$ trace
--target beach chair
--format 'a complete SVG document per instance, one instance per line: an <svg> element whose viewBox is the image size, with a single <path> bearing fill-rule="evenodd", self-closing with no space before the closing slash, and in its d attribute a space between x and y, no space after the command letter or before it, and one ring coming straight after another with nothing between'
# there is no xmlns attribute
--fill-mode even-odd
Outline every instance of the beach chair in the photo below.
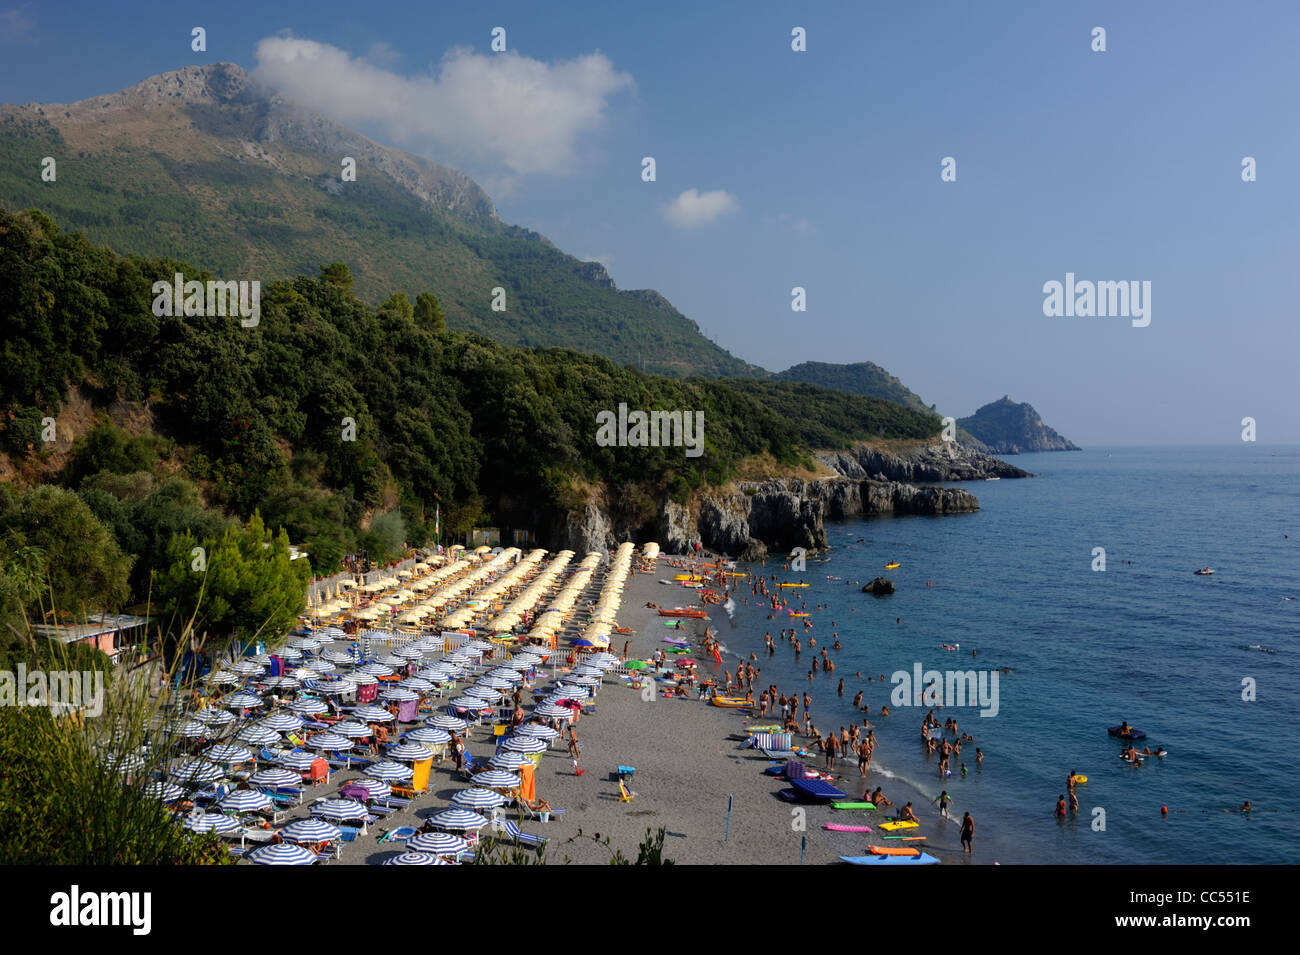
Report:
<svg viewBox="0 0 1300 955"><path fill-rule="evenodd" d="M401 826L383 833L377 841L380 843L393 842L405 842L417 834L419 830L415 827L411 826Z"/></svg>
<svg viewBox="0 0 1300 955"><path fill-rule="evenodd" d="M503 827L504 834L519 844L539 848L543 846L548 842L548 838L522 832L513 820L505 820Z"/></svg>
<svg viewBox="0 0 1300 955"><path fill-rule="evenodd" d="M620 797L619 802L630 802L635 798L637 794L629 789L623 779L620 778L619 783Z"/></svg>

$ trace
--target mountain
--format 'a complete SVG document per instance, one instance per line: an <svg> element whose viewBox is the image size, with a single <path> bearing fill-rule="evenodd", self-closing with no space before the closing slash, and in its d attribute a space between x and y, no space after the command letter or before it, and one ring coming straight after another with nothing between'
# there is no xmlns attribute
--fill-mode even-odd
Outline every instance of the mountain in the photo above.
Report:
<svg viewBox="0 0 1300 955"><path fill-rule="evenodd" d="M808 383L864 396L882 398L914 409L928 412L932 410L919 396L903 385L901 381L876 364L869 362L838 364L819 362L805 362L773 375L776 379Z"/></svg>
<svg viewBox="0 0 1300 955"><path fill-rule="evenodd" d="M1027 403L1015 403L1005 396L978 409L973 416L958 419L958 426L971 434L994 454L1014 454L1022 452L1080 450L1076 445L1046 425L1033 407Z"/></svg>
<svg viewBox="0 0 1300 955"><path fill-rule="evenodd" d="M200 262L217 278L271 281L301 274L316 277L322 264L346 263L359 296L375 305L397 292L437 294L451 329L479 333L507 345L573 348L664 375L747 376L764 373L706 339L697 326L654 290L619 291L602 265L568 256L536 232L502 223L489 197L466 175L423 158L386 148L257 84L236 64L216 64L160 74L119 92L67 104L0 105L0 204L9 209L40 208L63 225L122 252ZM355 181L341 181L343 157L356 159ZM43 157L56 159L55 182L42 181ZM505 289L505 311L492 310L494 288Z"/></svg>

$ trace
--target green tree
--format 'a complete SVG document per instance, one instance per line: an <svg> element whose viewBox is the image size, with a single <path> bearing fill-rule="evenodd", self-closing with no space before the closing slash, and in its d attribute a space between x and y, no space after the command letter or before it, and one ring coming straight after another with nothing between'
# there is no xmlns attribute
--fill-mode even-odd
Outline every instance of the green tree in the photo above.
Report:
<svg viewBox="0 0 1300 955"><path fill-rule="evenodd" d="M414 315L416 323L421 328L434 333L442 333L446 331L445 315L436 296L428 292L423 292L418 295L414 309Z"/></svg>
<svg viewBox="0 0 1300 955"><path fill-rule="evenodd" d="M353 285L353 279L347 266L343 263L335 262L327 266L321 266L321 280L323 284L329 285L345 291L351 289Z"/></svg>

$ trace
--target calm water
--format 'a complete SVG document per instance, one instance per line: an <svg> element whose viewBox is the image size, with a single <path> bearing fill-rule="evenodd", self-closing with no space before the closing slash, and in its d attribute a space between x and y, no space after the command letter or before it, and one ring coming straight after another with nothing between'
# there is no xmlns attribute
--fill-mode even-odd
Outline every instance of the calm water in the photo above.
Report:
<svg viewBox="0 0 1300 955"><path fill-rule="evenodd" d="M1018 456L1011 460L1040 478L963 484L982 502L977 514L937 518L909 517L829 524L830 562L809 561L805 574L776 571L781 579L803 578L813 586L798 592L813 612L818 648L832 644L832 620L843 644L835 674L808 682L809 650L797 666L787 643L763 664L764 682L812 693L814 722L824 729L853 720L852 696L862 688L880 739L877 763L933 797L944 787L977 819L980 855L1006 862L1115 863L1299 863L1295 752L1300 716L1300 448L1243 444L1224 448L1120 449ZM925 708L893 708L890 718L876 717L894 687L864 678L911 669L919 661L927 670L1012 668L1000 678L998 716L981 719L976 708L944 708L986 753L979 771L969 743L941 787L935 759L924 755L918 737ZM766 620L766 612L740 603L734 627L720 628L729 650L766 659L761 635L801 621ZM1123 720L1147 732L1146 745L1163 745L1171 755L1136 768L1124 764L1105 728ZM1051 815L1070 769L1087 775L1078 818L1060 823ZM889 573L898 593L878 600L845 583ZM1094 547L1106 548L1106 571L1092 571ZM1247 799L1258 808L1251 816L1223 812ZM1255 680L1257 701L1243 702L1243 679ZM1105 831L1092 830L1093 808L1105 810ZM1209 579L1191 573L1206 564L1217 570ZM843 700L835 695L839 677L847 681ZM945 652L940 643L960 643L960 652Z"/></svg>

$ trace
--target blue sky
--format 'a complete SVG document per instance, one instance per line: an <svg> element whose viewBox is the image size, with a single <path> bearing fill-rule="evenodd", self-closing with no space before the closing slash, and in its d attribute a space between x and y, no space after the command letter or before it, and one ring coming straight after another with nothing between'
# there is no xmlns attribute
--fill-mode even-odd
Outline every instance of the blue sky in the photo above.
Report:
<svg viewBox="0 0 1300 955"><path fill-rule="evenodd" d="M1242 417L1256 418L1260 443L1300 443L1300 389L1297 382L1300 221L1300 6L1288 3L1144 3L706 4L449 3L427 4L281 3L269 14L256 5L29 3L0 0L0 101L65 102L114 91L183 64L232 61L290 85L295 97L368 135L463 169L487 187L504 219L538 230L576 256L602 259L620 288L656 288L731 352L776 371L798 361L876 361L945 413L961 416L1004 394L1033 403L1048 423L1083 445L1239 443ZM1042 285L1069 272L1085 281L1151 281L1151 324L1135 329L1126 318L1048 318ZM545 98L546 108L511 106L521 89ZM193 26L207 29L207 53L189 49ZM507 54L491 53L491 29L505 27ZM790 311L792 287L807 289L807 312ZM657 182L641 180L641 157L656 157ZM286 62L286 49L318 56L311 67ZM940 160L957 161L957 181L940 182ZM807 52L789 47L795 25L807 29ZM1092 52L1091 29L1105 27L1107 52ZM1242 182L1241 161L1256 158L1258 181Z"/></svg>

